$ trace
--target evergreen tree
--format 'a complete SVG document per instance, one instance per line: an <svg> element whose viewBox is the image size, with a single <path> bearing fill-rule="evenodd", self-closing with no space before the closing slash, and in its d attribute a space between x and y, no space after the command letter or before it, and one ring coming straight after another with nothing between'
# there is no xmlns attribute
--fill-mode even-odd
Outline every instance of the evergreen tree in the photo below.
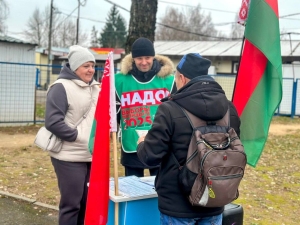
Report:
<svg viewBox="0 0 300 225"><path fill-rule="evenodd" d="M127 31L126 30L126 22L122 16L118 15L117 19L116 28L117 32L118 30L118 36L117 43L116 43L118 47L124 48L125 47Z"/></svg>
<svg viewBox="0 0 300 225"><path fill-rule="evenodd" d="M100 36L99 41L102 47L119 48L123 47L125 46L126 38L126 33L127 35L125 20L119 13L119 12L114 4L109 13L107 20L106 18L106 23L104 28L100 34Z"/></svg>
<svg viewBox="0 0 300 225"><path fill-rule="evenodd" d="M95 26L93 26L91 33L91 41L90 45L92 45L89 47L99 47L98 40L98 32L95 28Z"/></svg>

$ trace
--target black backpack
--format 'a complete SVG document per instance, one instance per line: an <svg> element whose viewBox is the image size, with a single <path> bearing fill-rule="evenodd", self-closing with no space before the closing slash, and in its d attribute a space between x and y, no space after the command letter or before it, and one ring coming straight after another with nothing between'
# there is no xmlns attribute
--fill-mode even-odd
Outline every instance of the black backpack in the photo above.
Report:
<svg viewBox="0 0 300 225"><path fill-rule="evenodd" d="M180 169L178 179L181 190L186 195L193 206L212 207L222 207L239 197L238 187L243 177L247 161L243 146L234 129L230 127L230 113L229 109L224 117L217 121L205 121L195 116L186 110L180 107L188 119L193 129L193 132L189 146L185 165L181 166L173 153L172 155Z"/></svg>

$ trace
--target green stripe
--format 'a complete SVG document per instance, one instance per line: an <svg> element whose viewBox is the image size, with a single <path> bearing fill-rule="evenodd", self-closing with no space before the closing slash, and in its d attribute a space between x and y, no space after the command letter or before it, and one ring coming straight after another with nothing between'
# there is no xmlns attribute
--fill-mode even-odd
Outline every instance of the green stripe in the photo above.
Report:
<svg viewBox="0 0 300 225"><path fill-rule="evenodd" d="M281 82L278 75L276 76L277 72L271 64L272 63L268 62L265 72L262 77L259 83L248 102L241 116L241 139L245 148L247 156L247 161L251 166L255 166L259 159L267 139L269 127L274 113L278 106L280 102L281 98Z"/></svg>
<svg viewBox="0 0 300 225"><path fill-rule="evenodd" d="M93 121L93 122L90 135L88 146L89 150L92 155L93 152L94 145L95 135L97 122L95 118Z"/></svg>
<svg viewBox="0 0 300 225"><path fill-rule="evenodd" d="M245 33L245 38L247 39L263 53L278 71L281 76L281 57L277 57L281 55L280 44L280 40L279 21L275 13L269 5L263 0L251 0L251 2Z"/></svg>

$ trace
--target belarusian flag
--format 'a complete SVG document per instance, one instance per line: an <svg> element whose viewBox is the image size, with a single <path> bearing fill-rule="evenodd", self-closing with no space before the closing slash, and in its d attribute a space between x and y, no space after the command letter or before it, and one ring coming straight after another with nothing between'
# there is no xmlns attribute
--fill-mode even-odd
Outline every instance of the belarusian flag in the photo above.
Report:
<svg viewBox="0 0 300 225"><path fill-rule="evenodd" d="M251 0L248 17L245 29L245 43L239 67L233 99L233 102L237 109L238 113L241 118L241 139L244 145L248 160L248 164L255 167L260 157L267 139L269 127L274 113L281 101L282 97L282 66L280 42L279 22L278 17L278 4L277 0Z"/></svg>
<svg viewBox="0 0 300 225"><path fill-rule="evenodd" d="M86 211L85 220L85 225L106 225L108 216L109 192L109 165L110 159L109 155L110 151L110 131L117 132L115 97L114 74L113 53L111 52L108 56L105 65L100 94L99 95L95 113L94 123L93 123L89 145L93 147L92 163L91 170Z"/></svg>

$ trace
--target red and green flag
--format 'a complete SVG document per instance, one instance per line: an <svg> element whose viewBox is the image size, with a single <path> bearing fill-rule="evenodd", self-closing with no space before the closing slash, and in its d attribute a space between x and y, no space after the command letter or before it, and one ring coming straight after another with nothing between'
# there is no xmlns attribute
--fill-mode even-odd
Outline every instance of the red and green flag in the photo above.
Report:
<svg viewBox="0 0 300 225"><path fill-rule="evenodd" d="M117 132L115 96L113 53L111 52L106 61L102 81L101 90L98 98L93 125L92 127L89 144L89 148L92 149L92 163L91 170L88 193L87 204L85 218L85 225L106 225L108 218L109 192L109 167L110 159L109 155L110 151L110 131Z"/></svg>
<svg viewBox="0 0 300 225"><path fill-rule="evenodd" d="M249 165L255 167L260 157L267 139L270 124L275 111L281 102L282 96L282 66L280 40L278 13L278 0L251 0L245 30L245 41L238 72L233 98L233 102L236 107L241 120L241 139L244 145L247 156L247 161Z"/></svg>

